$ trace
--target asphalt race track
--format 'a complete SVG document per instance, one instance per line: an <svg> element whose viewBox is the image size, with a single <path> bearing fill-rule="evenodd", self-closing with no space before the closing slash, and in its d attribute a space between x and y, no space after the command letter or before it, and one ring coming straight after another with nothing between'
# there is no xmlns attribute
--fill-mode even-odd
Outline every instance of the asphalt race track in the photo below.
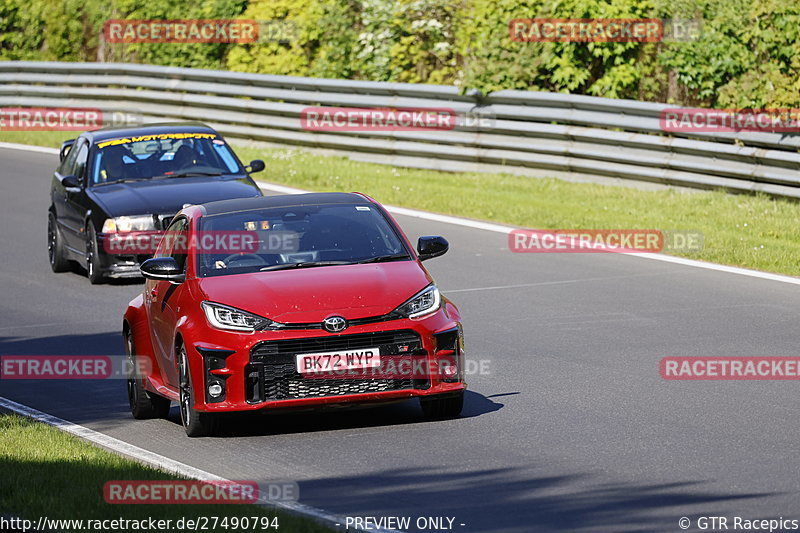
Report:
<svg viewBox="0 0 800 533"><path fill-rule="evenodd" d="M518 533L536 531L677 531L680 517L800 518L798 462L800 402L796 384L788 381L663 381L657 365L662 356L790 356L797 355L800 290L796 285L615 254L514 254L508 251L505 235L406 217L397 218L410 237L441 233L452 243L449 254L426 263L442 289L463 311L469 359L488 361L489 375L469 375L470 390L462 419L442 422L423 422L416 401L365 410L320 414L242 417L228 420L221 438L188 439L173 408L170 420L134 421L128 411L124 381L0 381L0 395L229 479L291 479L300 483L300 502L345 516L455 516L455 531ZM121 355L120 325L125 304L142 288L140 283L93 286L79 273L52 274L48 265L45 238L49 183L57 156L0 149L1 268L0 355Z"/></svg>

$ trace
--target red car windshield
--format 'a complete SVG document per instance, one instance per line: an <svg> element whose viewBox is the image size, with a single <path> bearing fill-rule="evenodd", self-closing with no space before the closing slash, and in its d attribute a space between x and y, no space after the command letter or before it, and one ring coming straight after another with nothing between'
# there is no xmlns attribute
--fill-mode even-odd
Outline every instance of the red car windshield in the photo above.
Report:
<svg viewBox="0 0 800 533"><path fill-rule="evenodd" d="M308 267L411 259L411 255L394 227L373 204L338 204L261 209L206 216L200 219L197 243L203 248L198 252L198 274L204 277Z"/></svg>

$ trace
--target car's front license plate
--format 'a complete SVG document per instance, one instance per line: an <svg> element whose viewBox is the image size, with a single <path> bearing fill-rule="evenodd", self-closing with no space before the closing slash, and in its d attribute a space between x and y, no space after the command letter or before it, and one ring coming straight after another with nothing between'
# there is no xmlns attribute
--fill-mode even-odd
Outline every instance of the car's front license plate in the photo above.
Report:
<svg viewBox="0 0 800 533"><path fill-rule="evenodd" d="M363 349L321 353L301 354L296 355L296 367L298 372L302 374L310 374L324 372L332 372L359 369L375 368L380 366L380 352L379 348L365 348Z"/></svg>

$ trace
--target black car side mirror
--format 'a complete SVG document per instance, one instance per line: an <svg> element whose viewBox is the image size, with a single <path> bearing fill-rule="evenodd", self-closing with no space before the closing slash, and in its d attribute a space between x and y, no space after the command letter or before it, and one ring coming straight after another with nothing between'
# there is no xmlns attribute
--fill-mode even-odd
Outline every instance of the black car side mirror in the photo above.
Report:
<svg viewBox="0 0 800 533"><path fill-rule="evenodd" d="M263 160L252 160L246 169L250 173L259 172L265 170L265 164Z"/></svg>
<svg viewBox="0 0 800 533"><path fill-rule="evenodd" d="M77 177L73 175L68 175L63 177L61 181L62 185L66 188L79 189L81 185Z"/></svg>
<svg viewBox="0 0 800 533"><path fill-rule="evenodd" d="M182 270L178 265L175 259L171 257L160 257L149 259L143 262L139 268L143 276L148 279L168 281L179 283L185 282L185 276Z"/></svg>
<svg viewBox="0 0 800 533"><path fill-rule="evenodd" d="M449 250L449 244L447 240L440 236L424 236L419 238L417 248L418 254L420 261L423 261L443 255Z"/></svg>

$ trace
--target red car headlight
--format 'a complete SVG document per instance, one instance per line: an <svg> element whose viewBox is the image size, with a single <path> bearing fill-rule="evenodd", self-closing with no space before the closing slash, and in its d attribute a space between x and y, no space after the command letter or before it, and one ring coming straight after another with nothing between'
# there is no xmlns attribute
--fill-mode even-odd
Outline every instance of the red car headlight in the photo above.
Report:
<svg viewBox="0 0 800 533"><path fill-rule="evenodd" d="M431 284L397 308L393 313L408 318L419 318L437 311L441 305L441 296L439 290L435 285Z"/></svg>
<svg viewBox="0 0 800 533"><path fill-rule="evenodd" d="M201 304L209 324L218 329L247 332L253 332L257 330L270 329L274 328L278 324L266 318L232 307L212 302L205 301Z"/></svg>

